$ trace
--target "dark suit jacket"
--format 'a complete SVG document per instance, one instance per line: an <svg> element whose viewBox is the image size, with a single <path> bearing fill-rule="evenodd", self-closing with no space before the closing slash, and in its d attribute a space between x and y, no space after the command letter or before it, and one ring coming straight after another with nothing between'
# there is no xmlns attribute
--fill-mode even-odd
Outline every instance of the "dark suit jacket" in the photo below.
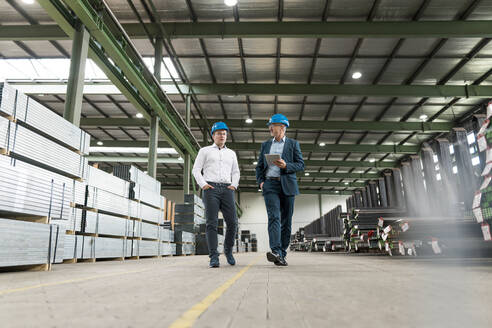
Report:
<svg viewBox="0 0 492 328"><path fill-rule="evenodd" d="M295 140L286 137L283 151L281 157L286 163L286 168L280 170L280 178L282 189L285 195L293 196L299 194L299 190L296 176L296 172L304 170L304 163L299 143ZM268 166L265 155L270 153L273 138L262 144L259 158L256 170L256 178L258 185L259 185L266 180L266 174Z"/></svg>

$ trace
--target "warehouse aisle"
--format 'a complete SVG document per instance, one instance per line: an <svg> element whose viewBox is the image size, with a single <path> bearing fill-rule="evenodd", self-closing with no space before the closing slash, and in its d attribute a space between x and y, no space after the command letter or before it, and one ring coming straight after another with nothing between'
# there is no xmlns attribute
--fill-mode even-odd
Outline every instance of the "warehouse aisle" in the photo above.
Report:
<svg viewBox="0 0 492 328"><path fill-rule="evenodd" d="M407 326L487 327L492 319L489 306L492 301L492 261L483 259L461 261L442 259L408 259L367 256L347 256L339 254L305 253L289 254L290 267L285 268L275 267L265 262L262 254L242 254L237 256L240 265L234 267L224 266L217 270L206 268L206 258L201 256L143 260L139 261L87 263L56 265L53 272L0 273L0 321L4 327L167 327L208 295L220 296L196 321L194 327L327 327L333 325L374 327ZM230 279L238 276L239 271L243 273L232 286L221 295L213 292Z"/></svg>

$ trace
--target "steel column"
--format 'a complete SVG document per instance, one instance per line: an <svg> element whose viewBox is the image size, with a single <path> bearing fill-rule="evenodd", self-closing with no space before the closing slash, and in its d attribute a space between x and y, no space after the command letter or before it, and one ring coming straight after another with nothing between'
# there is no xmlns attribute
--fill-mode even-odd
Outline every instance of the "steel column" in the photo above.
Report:
<svg viewBox="0 0 492 328"><path fill-rule="evenodd" d="M75 30L73 43L72 44L72 54L70 64L70 69L67 87L67 91L63 117L74 125L79 126L80 124L82 105L85 73L85 69L89 46L90 34L82 23L78 22Z"/></svg>
<svg viewBox="0 0 492 328"><path fill-rule="evenodd" d="M152 177L156 178L157 174L157 153L159 133L159 124L160 118L156 115L152 115L151 120L149 142L148 165L148 174Z"/></svg>
<svg viewBox="0 0 492 328"><path fill-rule="evenodd" d="M318 196L319 208L320 219L322 217L323 217L322 201L322 196L320 193Z"/></svg>
<svg viewBox="0 0 492 328"><path fill-rule="evenodd" d="M477 188L477 180L474 168L471 161L471 157L467 137L467 131L462 128L453 128L454 140L454 149L456 161L456 165L458 169L458 179L460 187L459 190L461 199L464 203L467 210L471 210L472 204L473 196Z"/></svg>
<svg viewBox="0 0 492 328"><path fill-rule="evenodd" d="M378 179L378 186L380 198L380 206L383 207L388 207L388 199L386 189L385 177L381 177L379 178Z"/></svg>
<svg viewBox="0 0 492 328"><path fill-rule="evenodd" d="M429 213L433 213L436 214L440 212L442 207L441 197L439 193L437 181L436 176L436 171L435 169L436 163L434 163L434 154L430 146L422 148L421 156L424 172L426 186L428 198L431 202L429 202Z"/></svg>
<svg viewBox="0 0 492 328"><path fill-rule="evenodd" d="M417 214L422 215L428 215L429 206L428 203L428 195L424 183L424 178L422 170L422 164L419 156L410 156L411 160L411 165L413 181L414 191L414 196L416 203L415 210Z"/></svg>
<svg viewBox="0 0 492 328"><path fill-rule="evenodd" d="M392 186L394 191L395 199L395 204L394 206L399 208L403 208L407 207L404 198L402 186L402 179L401 170L397 168L393 168L392 171L392 182L393 180Z"/></svg>
<svg viewBox="0 0 492 328"><path fill-rule="evenodd" d="M184 156L184 165L183 178L184 190L185 194L189 194L189 189L191 169L191 157L190 155L187 151ZM186 97L186 106L185 121L188 126L190 126L191 114L191 96L188 94Z"/></svg>
<svg viewBox="0 0 492 328"><path fill-rule="evenodd" d="M414 184L411 166L411 162L402 162L401 167L403 186L407 209L409 215L416 215L417 211L416 212L417 204Z"/></svg>

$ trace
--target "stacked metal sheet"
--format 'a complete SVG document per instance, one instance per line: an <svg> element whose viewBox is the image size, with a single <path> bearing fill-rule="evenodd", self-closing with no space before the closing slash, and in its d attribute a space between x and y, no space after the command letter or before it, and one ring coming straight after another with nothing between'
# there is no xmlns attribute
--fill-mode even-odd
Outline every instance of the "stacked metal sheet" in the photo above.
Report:
<svg viewBox="0 0 492 328"><path fill-rule="evenodd" d="M162 200L162 196L157 192L155 190L149 189L144 185L137 184L134 188L134 199L140 200L142 202L155 207L158 208L163 208Z"/></svg>
<svg viewBox="0 0 492 328"><path fill-rule="evenodd" d="M6 116L14 117L14 113L16 102L16 97L17 91L6 84L4 83L0 83L0 114L2 114Z"/></svg>
<svg viewBox="0 0 492 328"><path fill-rule="evenodd" d="M176 255L194 255L195 253L195 245L193 244L178 244L180 243L176 244Z"/></svg>
<svg viewBox="0 0 492 328"><path fill-rule="evenodd" d="M141 237L144 238L150 239L154 239L158 240L159 238L159 233L160 227L157 225L151 224L144 222L140 222L141 224Z"/></svg>
<svg viewBox="0 0 492 328"><path fill-rule="evenodd" d="M119 178L111 174L97 168L91 167L93 166L88 166L88 171L86 181L89 186L95 187L99 189L104 190L123 197L128 198L129 196L129 182Z"/></svg>
<svg viewBox="0 0 492 328"><path fill-rule="evenodd" d="M125 251L124 250L125 257L131 257L138 256L138 240L126 240Z"/></svg>
<svg viewBox="0 0 492 328"><path fill-rule="evenodd" d="M99 209L97 210L117 215L129 216L129 200L123 197L101 189L99 189L88 185L87 190L87 197L86 206L92 208Z"/></svg>
<svg viewBox="0 0 492 328"><path fill-rule="evenodd" d="M124 257L124 249L126 240L122 239L111 238L95 237L94 240L95 244L94 249L95 258L99 259L102 258L117 258Z"/></svg>
<svg viewBox="0 0 492 328"><path fill-rule="evenodd" d="M10 152L11 156L22 159L43 167L71 177L80 178L84 178L87 166L87 160L81 155L20 125L9 121L6 119L0 116L0 131L1 139L8 138L8 143L5 148ZM8 124L4 123L7 120Z"/></svg>
<svg viewBox="0 0 492 328"><path fill-rule="evenodd" d="M31 98L16 90L12 87L4 83L0 83L0 111L4 112L5 114L14 118L18 121L22 122L22 124L30 127L50 138L74 150L79 151L84 154L88 154L90 145L90 136L79 128L64 119L63 118Z"/></svg>
<svg viewBox="0 0 492 328"><path fill-rule="evenodd" d="M138 241L139 245L138 247L139 251L138 256L157 256L159 255L160 247L161 242L155 241L144 240L140 240Z"/></svg>
<svg viewBox="0 0 492 328"><path fill-rule="evenodd" d="M114 167L114 175L119 177L127 181L135 182L135 185L142 185L149 190L154 192L160 195L161 189L161 183L155 179L151 177L134 166L128 165L122 165Z"/></svg>
<svg viewBox="0 0 492 328"><path fill-rule="evenodd" d="M160 240L163 242L174 242L174 231L173 231L162 226L160 226Z"/></svg>
<svg viewBox="0 0 492 328"><path fill-rule="evenodd" d="M187 232L183 231L178 231L180 232L175 232L175 242L178 243L194 243L195 241L195 235L192 233Z"/></svg>
<svg viewBox="0 0 492 328"><path fill-rule="evenodd" d="M204 208L203 203L196 195L193 195L186 198L187 199L194 202L190 202L182 204L176 204L174 222L176 231L183 231L195 233L198 233L199 225L205 223L205 212Z"/></svg>
<svg viewBox="0 0 492 328"><path fill-rule="evenodd" d="M172 254L173 256L177 255L177 248L175 243L171 243L171 248Z"/></svg>
<svg viewBox="0 0 492 328"><path fill-rule="evenodd" d="M172 255L173 250L172 247L173 244L167 242L163 243L163 241L160 245L160 255L164 256L168 256Z"/></svg>
<svg viewBox="0 0 492 328"><path fill-rule="evenodd" d="M96 234L98 229L98 213L79 209L75 209L74 214L75 212L75 231L83 233L87 233Z"/></svg>
<svg viewBox="0 0 492 328"><path fill-rule="evenodd" d="M23 215L44 216L68 222L70 215L70 200L72 192L72 183L70 179L54 173L6 156L0 156L0 212L7 212L13 215Z"/></svg>
<svg viewBox="0 0 492 328"><path fill-rule="evenodd" d="M23 221L0 218L0 267L6 267L24 265L32 265L54 263L59 263L63 261L64 245L64 234L58 226L54 225Z"/></svg>
<svg viewBox="0 0 492 328"><path fill-rule="evenodd" d="M139 218L150 222L154 222L159 224L163 222L164 220L164 212L159 209L154 208L150 206L140 203L140 209Z"/></svg>
<svg viewBox="0 0 492 328"><path fill-rule="evenodd" d="M64 260L68 260L75 259L76 257L76 241L77 239L75 235L71 234L68 234L64 235L64 247L63 258Z"/></svg>
<svg viewBox="0 0 492 328"><path fill-rule="evenodd" d="M97 235L106 235L123 237L126 236L127 232L128 221L130 220L101 213L97 213ZM89 213L91 212L86 212Z"/></svg>
<svg viewBox="0 0 492 328"><path fill-rule="evenodd" d="M127 231L126 235L127 237L136 238L140 238L141 236L141 230L142 224L141 226L141 221L133 220L127 220L126 225L127 223L127 227L126 229Z"/></svg>
<svg viewBox="0 0 492 328"><path fill-rule="evenodd" d="M73 204L86 205L86 192L87 184L84 182L73 180L73 191L72 200L71 200Z"/></svg>
<svg viewBox="0 0 492 328"><path fill-rule="evenodd" d="M79 259L91 259L95 258L95 239L96 237L91 236L87 236L77 235L76 238L76 258Z"/></svg>

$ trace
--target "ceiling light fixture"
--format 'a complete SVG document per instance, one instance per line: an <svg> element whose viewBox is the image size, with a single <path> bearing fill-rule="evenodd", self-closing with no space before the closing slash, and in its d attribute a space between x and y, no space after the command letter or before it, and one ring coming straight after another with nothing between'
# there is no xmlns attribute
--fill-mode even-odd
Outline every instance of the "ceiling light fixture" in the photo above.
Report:
<svg viewBox="0 0 492 328"><path fill-rule="evenodd" d="M248 124L254 123L252 122L254 121L250 118L248 118L244 121Z"/></svg>
<svg viewBox="0 0 492 328"><path fill-rule="evenodd" d="M35 0L23 0L23 3L31 5L32 4L34 4Z"/></svg>
<svg viewBox="0 0 492 328"><path fill-rule="evenodd" d="M255 161L254 160L253 165L257 165L258 163L259 162Z"/></svg>
<svg viewBox="0 0 492 328"><path fill-rule="evenodd" d="M362 73L360 72L355 72L352 74L352 78L355 79L360 79L362 77Z"/></svg>
<svg viewBox="0 0 492 328"><path fill-rule="evenodd" d="M375 160L374 158L370 158L372 159L368 159L370 160L368 161L372 163L376 161Z"/></svg>
<svg viewBox="0 0 492 328"><path fill-rule="evenodd" d="M307 172L306 171L305 176L309 176L310 174L311 173Z"/></svg>
<svg viewBox="0 0 492 328"><path fill-rule="evenodd" d="M348 185L349 185L349 182L346 182L343 184Z"/></svg>
<svg viewBox="0 0 492 328"><path fill-rule="evenodd" d="M102 146L103 144L103 142L101 141L97 141L97 145Z"/></svg>
<svg viewBox="0 0 492 328"><path fill-rule="evenodd" d="M137 113L136 116L138 118L143 118L143 114L141 113Z"/></svg>
<svg viewBox="0 0 492 328"><path fill-rule="evenodd" d="M324 147L326 144L324 142L321 142L320 144L319 142L319 146Z"/></svg>
<svg viewBox="0 0 492 328"><path fill-rule="evenodd" d="M236 0L224 0L224 4L230 7L237 5L238 1Z"/></svg>
<svg viewBox="0 0 492 328"><path fill-rule="evenodd" d="M428 119L428 116L424 114L422 114L419 118L420 120L425 121Z"/></svg>

